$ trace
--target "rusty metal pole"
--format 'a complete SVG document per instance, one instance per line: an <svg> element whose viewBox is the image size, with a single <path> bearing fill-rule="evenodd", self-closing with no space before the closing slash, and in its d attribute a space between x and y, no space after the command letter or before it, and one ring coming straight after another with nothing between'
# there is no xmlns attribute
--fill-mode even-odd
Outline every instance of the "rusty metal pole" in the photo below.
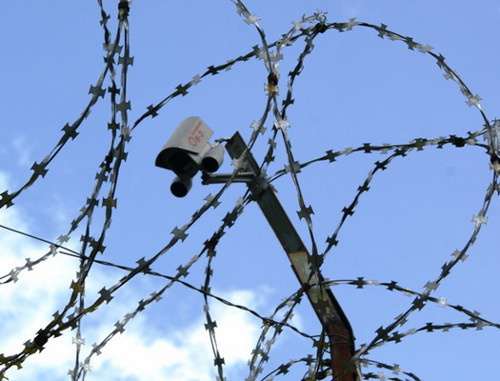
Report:
<svg viewBox="0 0 500 381"><path fill-rule="evenodd" d="M333 374L332 379L336 381L359 381L352 359L354 354L354 337L352 329L348 320L330 289L324 285L324 280L318 268L312 262L311 257L301 239L276 196L274 191L266 179L262 178L258 164L248 150L246 145L240 134L238 132L227 142L226 148L230 156L235 160L243 159L247 166L245 170L252 174L250 181L247 175L245 180L255 199L285 251L291 263L293 269L300 283L320 321L328 337L331 354L331 367ZM222 175L207 175L204 180L205 183L225 182L215 180Z"/></svg>

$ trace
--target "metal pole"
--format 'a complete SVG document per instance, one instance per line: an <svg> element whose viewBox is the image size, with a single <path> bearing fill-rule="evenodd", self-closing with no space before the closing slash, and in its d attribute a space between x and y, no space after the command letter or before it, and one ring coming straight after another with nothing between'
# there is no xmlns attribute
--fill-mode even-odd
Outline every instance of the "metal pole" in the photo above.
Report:
<svg viewBox="0 0 500 381"><path fill-rule="evenodd" d="M274 191L266 179L262 178L258 164L248 150L246 145L240 134L236 132L226 145L226 150L233 159L243 159L247 166L245 173L246 177L243 182L247 183L256 201L288 256L292 267L323 327L328 336L331 354L331 365L334 381L359 381L352 359L354 352L354 337L352 329L348 320L330 289L324 285L324 280L317 266L312 262L311 257L301 239L276 196ZM224 175L206 175L204 182L209 183L221 182L217 178ZM253 173L254 181L249 181L247 173Z"/></svg>

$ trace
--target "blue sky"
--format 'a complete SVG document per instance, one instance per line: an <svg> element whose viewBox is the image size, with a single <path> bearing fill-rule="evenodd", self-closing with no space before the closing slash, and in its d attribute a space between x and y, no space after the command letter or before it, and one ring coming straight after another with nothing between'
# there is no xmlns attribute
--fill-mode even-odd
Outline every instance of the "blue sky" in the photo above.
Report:
<svg viewBox="0 0 500 381"><path fill-rule="evenodd" d="M283 1L244 3L271 45L303 18L326 11L326 23L347 23L341 32L332 27L314 39L314 48L304 59L302 70L293 83L293 104L287 108L287 136L296 162L303 164L336 152L336 161L321 160L301 169L297 176L304 203L312 208L312 234L321 254L362 184L369 178L369 191L361 193L353 213L337 233L338 245L330 249L321 270L350 320L356 337L356 350L375 339L379 330L406 335L397 344L393 339L371 349L362 359L381 362L428 380L459 379L492 379L500 370L496 359L500 341L499 329L477 321L469 312L495 324L500 320L497 235L500 225L496 194L487 195L495 175L485 148L485 118L493 125L498 114L500 7L496 2L419 1L409 4L396 1ZM261 120L269 96L264 88L268 74L264 59L241 60L212 76L203 73L251 52L263 43L255 25L244 21L232 1L135 2L131 3L128 27L130 54L134 59L127 72L125 101L130 101L126 124L134 127L116 183L116 205L98 259L128 267L155 256L172 241L172 230L185 227L222 185L202 185L198 174L189 195L179 200L168 192L173 174L153 166L157 154L177 125L187 116L198 115L214 130L214 139L228 138L238 130L247 142L252 137L252 124ZM66 124L74 125L93 97L88 88L96 85L105 67L100 7L97 1L37 1L3 3L0 46L4 54L0 64L0 192L16 193L31 178L33 165L54 153ZM167 287L160 300L136 314L137 306L169 285L163 277L139 274L124 282L127 270L95 263L85 282L85 307L100 299L100 291L119 285L112 300L82 318L79 330L69 330L46 344L46 350L28 357L20 370L9 369L5 375L13 380L63 380L91 354L86 380L215 380L216 371L205 320L203 295L179 283ZM55 242L68 232L89 198L96 194L96 174L113 141L108 125L111 120L111 96L108 92L94 104L76 132L45 168L49 171L15 198L13 207L0 209L0 224ZM72 282L78 279L79 260L63 254L50 255L50 245L0 228L0 276L3 283L17 273L18 280L0 285L0 354L15 355L69 303ZM224 231L210 266L212 271L211 293L268 317L299 286L284 252L255 202L249 203L234 225ZM209 208L187 231L187 239L179 241L150 266L152 271L171 276L192 263L184 281L199 289L204 283L208 261L205 255L197 256L247 190L243 184L233 184L220 196L218 208ZM224 374L228 380L252 379L247 365L262 329L262 320L248 312L210 298L209 311L217 323L216 334L219 352L225 360ZM259 380L281 365L316 353L311 340L287 328L274 342L269 335L259 349L271 348ZM64 246L80 252L80 237L98 237L109 216L103 203L114 183L108 180L96 196L100 203L90 218L84 217ZM290 173L273 180L277 195L309 250L313 244L306 222L298 217L299 197ZM275 68L280 76L277 106L287 97L289 76L306 44L303 37L284 48ZM411 312L406 323L389 330L396 317L411 308L416 293L424 293L458 254L462 258L433 292L423 310ZM301 301L290 324L313 337L322 331L308 300ZM270 112L252 151L258 162L263 162L277 117ZM266 172L271 177L289 164L284 141L278 133L274 160ZM117 1L103 1L112 40L117 30ZM361 371L378 379L410 376L369 365ZM276 379L301 379L309 369L301 362ZM409 148L375 173L371 172L399 148ZM161 105L157 117L140 119L150 105ZM115 62L115 82L123 92L122 66ZM190 84L187 94L161 102L185 84ZM233 169L228 154L219 172L230 173ZM464 148L450 144L450 136L466 139ZM105 342L100 355L94 354L92 345ZM389 144L387 152L362 150ZM387 289L392 280L408 292ZM106 341L117 325L125 330ZM112 84L109 72L103 83L104 90ZM382 38L377 37L384 24L389 32ZM363 278L363 288L348 283ZM419 332L430 322L433 332ZM48 258L39 264L29 265L40 257Z"/></svg>

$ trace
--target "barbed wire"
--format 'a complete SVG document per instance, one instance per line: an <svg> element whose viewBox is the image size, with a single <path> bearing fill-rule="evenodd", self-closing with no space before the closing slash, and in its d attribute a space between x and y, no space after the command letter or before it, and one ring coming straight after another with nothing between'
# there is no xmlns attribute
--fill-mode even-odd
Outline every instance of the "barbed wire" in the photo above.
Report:
<svg viewBox="0 0 500 381"><path fill-rule="evenodd" d="M462 248L453 252L451 259L443 264L437 277L427 282L421 292L411 290L394 281L384 282L359 278L351 280L325 280L321 287L347 285L362 289L368 286L376 286L414 297L409 307L377 330L371 340L357 348L354 359L370 369L363 373L363 379L400 380L399 375L419 380L413 372L403 371L398 364L386 364L366 357L375 349L387 343L399 343L409 336L423 332L492 328L500 328L500 323L480 317L479 313L432 295L458 263L467 259L470 249L488 218L488 210L495 193L500 193L498 178L500 171L498 132L500 128L500 121L489 119L480 103L481 97L474 93L448 64L443 55L434 52L431 46L418 43L413 38L391 31L384 23L379 26L351 19L346 22L328 22L326 13L320 11L292 23L293 27L278 40L270 43L259 21L240 0L231 0L239 16L257 31L260 43L247 53L221 64L209 66L205 71L178 85L171 93L155 104L151 104L139 118L129 124L130 101L127 96L128 71L134 60L131 55L129 14L131 3L125 0L118 1L118 25L114 35L107 26L110 16L98 0L105 52L105 65L95 84L89 87L90 99L78 118L62 127L63 135L42 161L33 163L31 176L19 189L0 193L0 209L14 207L14 200L47 174L50 165L70 142L76 140L81 126L95 105L109 96L111 115L107 126L110 134L109 147L97 171L92 192L66 232L54 242L2 225L0 227L45 243L49 246L45 254L16 267L0 276L0 285L17 282L21 274L57 256L69 256L79 261L79 271L70 286L71 293L63 308L53 314L53 319L24 344L24 349L18 353L0 356L0 379L7 379L6 372L15 367L20 368L29 357L42 351L48 342L68 330L74 330L75 362L69 373L71 380L84 380L91 367L92 358L101 353L115 336L124 332L128 323L153 303L158 302L174 283L203 295L206 330L210 339L217 380L225 380L225 361L217 340L217 323L211 313L210 302L214 300L253 315L262 321L263 327L249 359L247 381L273 379L287 374L292 367L305 366L304 380L320 380L333 375L329 362L325 360L330 348L325 342L325 332L312 334L299 330L291 321L305 290L299 289L276 306L272 314L266 316L246 306L236 304L211 292L211 281L215 275L215 258L218 244L229 229L235 225L247 206L255 201L249 190L240 196L211 237L205 241L197 254L177 268L174 276L152 271L151 266L175 246L183 243L193 225L207 212L220 206L221 197L232 184L244 166L243 157L233 161L234 170L229 179L215 195L209 194L202 205L181 227L176 226L171 230L172 237L164 247L155 254L137 259L135 268L98 259L97 255L104 253L107 233L111 226L113 213L118 206L116 195L121 167L127 157L126 149L134 131L148 118L154 118L173 98L186 96L202 79L220 74L251 59L262 60L268 76L264 88L268 100L257 121L251 124L252 133L247 145L250 152L258 139L266 135L266 125L271 124L267 152L260 166L261 174L271 184L281 177L289 176L295 188L299 219L304 222L310 238L313 274L319 274L325 258L338 243L342 228L354 213L365 193L369 191L374 177L394 161L433 147L440 149L446 146L457 148L484 150L493 174L477 214L472 217L474 228ZM302 163L296 160L288 130L290 123L287 116L287 109L294 104L293 85L304 69L306 59L314 52L314 41L327 31L348 32L356 28L364 28L375 31L380 38L400 42L409 49L423 53L436 62L446 78L456 83L467 105L478 110L485 124L464 136L450 135L446 137L418 138L406 143L377 145L369 143L337 151L329 150L323 155ZM306 200L297 174L322 161L332 164L351 154L377 153L388 156L378 161L358 188L350 204L344 207L338 225L325 242L327 246L321 252L313 223L314 208ZM139 274L160 278L168 282L138 302L136 306L110 328L107 336L92 345L90 352L83 354L83 319L104 305L112 302L116 293ZM271 370L266 369L274 345L284 329L310 340L317 352L282 364ZM429 303L452 309L466 316L470 321L455 323L431 323L402 331L412 313L422 310ZM93 300L85 293L87 280L95 264L118 269L125 274L111 286L102 288ZM283 59L282 51L303 39L304 46L292 71L288 73L287 93L279 105L280 63ZM206 258L204 284L197 288L186 280L192 267L200 264L202 258ZM280 144L285 148L287 165L283 168L268 176L270 164L275 160L275 150ZM80 236L81 246L77 251L64 246L80 229L85 232ZM94 216L97 212L103 215L102 226L97 226ZM385 376L383 370L390 371L396 376ZM374 366L382 371L372 372Z"/></svg>

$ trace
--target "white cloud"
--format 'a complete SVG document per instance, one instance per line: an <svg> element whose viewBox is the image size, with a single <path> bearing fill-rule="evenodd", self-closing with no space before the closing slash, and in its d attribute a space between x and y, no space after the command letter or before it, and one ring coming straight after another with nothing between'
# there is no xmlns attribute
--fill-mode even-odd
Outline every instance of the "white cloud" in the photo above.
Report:
<svg viewBox="0 0 500 381"><path fill-rule="evenodd" d="M177 380L196 381L215 380L215 368L213 364L213 357L208 334L204 327L205 319L200 315L195 319L180 327L166 337L158 333L153 327L149 326L147 316L140 316L133 321L123 335L116 337L105 349L102 354L93 360L93 371L88 375L88 380L113 378L123 380ZM217 323L216 334L219 351L224 358L228 375L235 373L246 365L259 333L259 322L251 317L246 312L214 302L210 310ZM237 290L223 295L223 297L238 304L254 307L263 302L263 298L250 290Z"/></svg>
<svg viewBox="0 0 500 381"><path fill-rule="evenodd" d="M28 143L26 138L22 135L18 135L12 142L12 146L15 152L15 157L17 158L17 162L19 166L25 167L29 165L33 164L33 160L31 158L31 150Z"/></svg>
<svg viewBox="0 0 500 381"><path fill-rule="evenodd" d="M75 274L71 269L75 263L62 256L57 256L37 266L33 267L32 271L26 270L19 273L17 282L11 282L0 286L0 318L2 322L0 329L0 352L9 355L20 352L24 347L23 343L32 338L39 329L44 326L51 320L51 316L57 309L58 302L67 294L70 277ZM48 247L15 233L0 228L0 270L2 276L7 274L13 269L22 267L27 263L27 259L34 261L48 251ZM27 217L15 207L0 210L0 224L20 230L25 231L29 230L26 224ZM17 372L15 380L27 380L40 379L31 368ZM0 189L8 189L8 176L0 171ZM47 358L56 370L61 361L58 357L51 357L50 352ZM62 341L60 337L50 346L57 347L61 345ZM40 362L35 358L31 365L37 366Z"/></svg>
<svg viewBox="0 0 500 381"><path fill-rule="evenodd" d="M201 313L188 322L179 322L178 326L161 333L150 321L147 309L128 324L124 333L115 337L102 351L101 355L93 357L91 361L92 370L86 377L88 381L105 379L138 381L157 380L214 380L215 370L209 337L204 325L205 320ZM59 254L34 267L32 271L21 271L18 282L0 285L0 338L0 353L11 355L23 350L23 343L34 337L35 333L52 320L52 314L64 307L69 295L69 286L78 268L78 262L74 259ZM220 352L225 360L228 374L244 367L259 334L260 321L246 312L212 301L210 310L217 323L216 333ZM49 341L42 352L31 356L20 370L10 369L6 375L15 381L40 380L68 380L68 370L75 365L75 346L72 342L74 331ZM114 322L122 319L125 313L132 311L142 297L140 287L127 290L126 297L99 309L99 319L92 318L85 321L82 327L83 335L87 335L86 345L82 346L82 361L90 352L92 342L100 342L113 328ZM48 246L0 228L0 275L6 275L12 268L24 266L27 258L34 260L48 251ZM235 290L221 295L235 303L255 308L265 302L265 291ZM29 232L26 215L17 207L0 210L0 224ZM87 290L89 300L103 284L113 284L113 275L108 274L101 268L96 268L94 276L90 278ZM8 177L0 172L0 188L6 188ZM169 300L161 300L168 309Z"/></svg>
<svg viewBox="0 0 500 381"><path fill-rule="evenodd" d="M227 362L246 361L250 356L250 351L255 344L255 340L260 331L259 327L255 325L255 320L251 320L247 312L235 309L228 310L219 304L215 306L214 311L215 316L218 316L217 321L219 328L217 331L218 345ZM259 300L255 291L243 290L238 290L223 296L227 299L232 301L237 304L246 306L250 308L255 308L265 303L261 293Z"/></svg>
<svg viewBox="0 0 500 381"><path fill-rule="evenodd" d="M130 326L124 334L117 337L107 346L102 354L93 360L93 370L87 379L110 379L110 375L114 375L114 379L147 380L208 380L213 378L209 376L211 368L207 362L208 356L208 349L205 341L202 336L198 334L196 326L185 327L173 337L153 337L151 330L147 325L147 318ZM181 341L178 336L184 335Z"/></svg>

